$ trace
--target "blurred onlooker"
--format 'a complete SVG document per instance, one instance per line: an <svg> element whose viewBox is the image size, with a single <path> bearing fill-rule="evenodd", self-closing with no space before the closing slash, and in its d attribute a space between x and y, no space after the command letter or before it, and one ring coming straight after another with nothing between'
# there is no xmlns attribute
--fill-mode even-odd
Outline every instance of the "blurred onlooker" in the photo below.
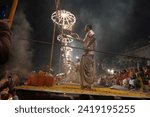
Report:
<svg viewBox="0 0 150 117"><path fill-rule="evenodd" d="M145 84L145 76L144 71L142 67L139 67L138 71L138 75L142 78L143 84Z"/></svg>
<svg viewBox="0 0 150 117"><path fill-rule="evenodd" d="M3 76L4 78L5 72L5 65L9 58L10 47L11 45L11 34L8 24L5 20L0 20L0 78L1 80Z"/></svg>
<svg viewBox="0 0 150 117"><path fill-rule="evenodd" d="M7 95L6 91L3 91L8 88L9 88L9 82L7 78L8 78L7 73L5 69L5 65L7 62L9 58L9 55L11 43L11 34L8 23L4 20L0 20L0 87L1 99L7 99L8 97L8 93Z"/></svg>
<svg viewBox="0 0 150 117"><path fill-rule="evenodd" d="M146 66L145 71L145 76L147 80L149 88L150 90L150 66Z"/></svg>
<svg viewBox="0 0 150 117"><path fill-rule="evenodd" d="M131 90L135 90L136 88L136 76L134 72L133 71L129 80L129 89Z"/></svg>

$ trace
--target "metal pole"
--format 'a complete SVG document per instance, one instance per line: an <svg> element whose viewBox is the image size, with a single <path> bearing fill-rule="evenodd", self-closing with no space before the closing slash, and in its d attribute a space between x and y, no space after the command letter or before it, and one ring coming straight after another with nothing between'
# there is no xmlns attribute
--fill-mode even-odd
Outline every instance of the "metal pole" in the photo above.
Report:
<svg viewBox="0 0 150 117"><path fill-rule="evenodd" d="M54 44L55 38L56 27L56 23L54 23L53 33L53 37L51 49L50 54L50 64L49 69L53 68L52 67L52 63L53 55ZM58 17L58 9L59 1L55 0L56 9L56 13Z"/></svg>

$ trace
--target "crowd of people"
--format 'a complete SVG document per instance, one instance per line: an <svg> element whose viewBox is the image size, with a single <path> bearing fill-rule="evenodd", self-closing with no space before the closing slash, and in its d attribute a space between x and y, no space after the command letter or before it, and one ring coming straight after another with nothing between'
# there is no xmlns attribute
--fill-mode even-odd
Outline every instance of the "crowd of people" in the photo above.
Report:
<svg viewBox="0 0 150 117"><path fill-rule="evenodd" d="M129 69L125 69L120 71L114 71L114 73L112 74L105 75L105 77L103 76L100 77L97 84L102 85L110 87L114 85L116 85L124 87L128 89L129 90L137 90L146 91L150 91L150 66L147 66L143 67L134 67Z"/></svg>

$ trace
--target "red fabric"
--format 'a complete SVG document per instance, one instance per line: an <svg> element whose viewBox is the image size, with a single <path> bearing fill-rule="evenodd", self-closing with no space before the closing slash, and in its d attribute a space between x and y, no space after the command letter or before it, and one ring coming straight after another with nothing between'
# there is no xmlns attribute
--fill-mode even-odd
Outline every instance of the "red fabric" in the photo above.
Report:
<svg viewBox="0 0 150 117"><path fill-rule="evenodd" d="M150 70L149 70L144 74L149 77L147 78L150 79Z"/></svg>
<svg viewBox="0 0 150 117"><path fill-rule="evenodd" d="M38 74L30 75L27 80L27 85L32 86L53 86L55 82L55 78L54 77L48 76L44 74L36 73Z"/></svg>

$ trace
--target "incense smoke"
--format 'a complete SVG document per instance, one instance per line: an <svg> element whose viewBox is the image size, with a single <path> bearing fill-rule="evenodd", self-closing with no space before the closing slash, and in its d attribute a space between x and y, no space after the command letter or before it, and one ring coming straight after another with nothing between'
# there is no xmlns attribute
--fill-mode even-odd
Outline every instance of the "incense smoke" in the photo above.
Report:
<svg viewBox="0 0 150 117"><path fill-rule="evenodd" d="M126 44L129 39L125 39L124 37L129 34L129 30L131 30L131 21L132 15L134 10L135 2L134 0L115 0L111 1L105 0L93 0L95 1L90 0L86 0L86 5L84 0L78 0L74 1L74 4L66 0L64 0L63 5L63 9L66 9L74 13L77 18L77 21L75 25L75 31L81 35L83 36L84 34L84 25L87 24L91 24L93 25L93 29L95 32L97 39L98 48L96 49L103 51L112 51L119 52L126 48L125 44ZM79 6L81 7L76 8L74 7ZM95 2L94 4L92 3ZM116 46L117 44L117 48Z"/></svg>
<svg viewBox="0 0 150 117"><path fill-rule="evenodd" d="M128 32L130 29L130 19L132 16L132 15L134 8L134 1L132 0L128 0L124 1L122 0L118 0L108 1L104 0L100 3L98 4L102 7L101 8L97 5L95 10L94 9L93 11L94 7L93 5L93 9L86 8L88 9L81 9L80 14L80 18L82 21L83 22L88 22L92 24L94 28L96 34L98 45L99 48L97 49L108 51L120 51L125 48L124 42L126 42L124 36L128 34ZM97 9L97 12L94 11L96 11ZM117 48L116 46L117 44Z"/></svg>
<svg viewBox="0 0 150 117"><path fill-rule="evenodd" d="M31 38L30 35L30 34L32 30L32 28L31 28L29 23L26 18L24 13L22 12L24 11L18 11L16 15L14 21L14 25L12 27L13 30L12 31L13 36L12 43L11 57L10 57L11 59L9 64L11 71L14 71L19 73L22 77L26 77L31 69L32 65L32 55L33 51L32 51L30 42L29 42Z"/></svg>
<svg viewBox="0 0 150 117"><path fill-rule="evenodd" d="M78 0L74 1L74 4L73 4L67 0L64 0L63 5L62 5L64 10L65 9L71 12L76 16L77 20L76 25L75 23L74 31L78 33L80 36L84 37L85 33L84 32L84 25L87 24L91 24L93 25L93 29L96 35L97 43L97 49L95 50L111 52L116 52L118 53L123 51L128 48L129 42L130 44L131 33L130 33L132 29L132 19L134 11L136 5L134 0L112 0L114 1L106 0L85 0L87 1L82 0ZM109 54L96 53L97 58L98 60L102 57L104 59L108 57L111 61L111 56L107 55ZM76 6L80 6L77 10ZM80 44L76 44L77 48ZM75 53L82 54L78 52L77 52L73 52ZM95 2L94 4L92 3Z"/></svg>

